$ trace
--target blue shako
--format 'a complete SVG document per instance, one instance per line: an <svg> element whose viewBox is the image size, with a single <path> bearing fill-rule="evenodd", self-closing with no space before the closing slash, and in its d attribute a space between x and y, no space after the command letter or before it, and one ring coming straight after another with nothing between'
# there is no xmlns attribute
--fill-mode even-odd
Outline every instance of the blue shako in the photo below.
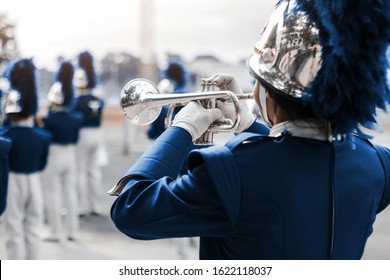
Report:
<svg viewBox="0 0 390 280"><path fill-rule="evenodd" d="M87 82L84 88L91 89L93 89L96 85L96 76L93 64L93 58L91 54L87 51L86 51L79 53L78 60L78 64L81 70L85 72Z"/></svg>
<svg viewBox="0 0 390 280"><path fill-rule="evenodd" d="M12 63L7 70L6 75L9 80L11 90L8 94L5 102L4 109L5 113L8 114L18 113L28 115L36 115L38 108L38 102L36 81L35 74L35 66L33 63L32 59L21 59Z"/></svg>
<svg viewBox="0 0 390 280"><path fill-rule="evenodd" d="M61 85L61 92L63 96L63 102L58 105L69 106L73 102L74 98L74 88L72 83L74 72L74 68L72 64L68 61L64 61L66 62L62 62L55 76L55 81L60 83Z"/></svg>

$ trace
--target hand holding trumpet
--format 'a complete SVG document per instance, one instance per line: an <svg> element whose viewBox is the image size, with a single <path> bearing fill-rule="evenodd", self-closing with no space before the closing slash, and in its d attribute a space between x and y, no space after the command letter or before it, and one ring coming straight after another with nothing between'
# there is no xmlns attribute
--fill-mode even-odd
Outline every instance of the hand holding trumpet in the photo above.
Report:
<svg viewBox="0 0 390 280"><path fill-rule="evenodd" d="M213 123L222 117L222 113L220 109L216 108L212 108L208 109L204 108L200 103L195 101L191 101L190 103L180 110L178 114L175 117L172 126L180 127L184 129L191 134L193 141L199 139L208 129Z"/></svg>
<svg viewBox="0 0 390 280"><path fill-rule="evenodd" d="M244 131L248 129L253 123L256 119L250 111L246 102L241 98L244 94L235 77L229 74L223 73L218 73L209 78L203 78L202 82L206 83L213 84L221 90L231 91L237 96L239 97L241 110L241 118L239 123L237 127L234 131L235 133L239 133ZM235 115L234 105L231 102L218 100L217 101L216 107L220 109L224 117L230 119L234 119Z"/></svg>

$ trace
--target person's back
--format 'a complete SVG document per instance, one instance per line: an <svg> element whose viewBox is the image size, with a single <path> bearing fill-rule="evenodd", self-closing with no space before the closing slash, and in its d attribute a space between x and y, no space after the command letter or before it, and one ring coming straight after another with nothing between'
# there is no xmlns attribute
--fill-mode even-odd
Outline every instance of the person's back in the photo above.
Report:
<svg viewBox="0 0 390 280"><path fill-rule="evenodd" d="M73 83L79 94L75 101L74 111L81 113L83 117L83 121L76 149L77 157L77 185L79 193L80 209L80 215L96 214L100 214L101 210L101 181L102 175L101 166L107 164L107 160L102 127L102 120L104 104L103 100L92 93L96 85L96 76L93 64L93 57L89 52L85 51L78 55L78 69L74 72Z"/></svg>
<svg viewBox="0 0 390 280"><path fill-rule="evenodd" d="M10 171L17 173L23 173L27 174L42 171L46 164L48 150L51 140L51 135L46 131L38 127L20 126L12 126L9 128L5 129L3 135L11 139L13 144L9 153L10 161Z"/></svg>
<svg viewBox="0 0 390 280"><path fill-rule="evenodd" d="M51 133L34 125L34 119L38 109L38 97L36 89L35 67L31 59L20 59L11 64L7 72L7 76L10 82L11 88L6 97L4 111L11 124L0 132L12 141L12 146L9 152L9 173L7 207L4 213L5 236L8 259L39 259L39 253L41 237L41 228L43 220L43 205L40 175L42 170L46 167L49 148L51 141Z"/></svg>
<svg viewBox="0 0 390 280"><path fill-rule="evenodd" d="M93 128L101 126L104 103L103 100L96 96L91 93L81 95L77 98L75 104L74 111L81 113L83 115L84 119L82 126L85 128Z"/></svg>
<svg viewBox="0 0 390 280"><path fill-rule="evenodd" d="M233 208L239 211L236 225L232 229L231 233L220 238L201 238L201 258L214 259L360 259L367 239L372 232L372 225L378 210L385 182L383 168L376 152L368 141L356 138L356 149L352 149L347 142L328 142L292 136L285 133L277 138L252 135L245 143L234 147L233 152L241 182L239 193L241 199L232 200L237 206ZM262 158L263 163L261 166L250 164L249 158ZM220 249L212 252L209 247ZM270 177L270 172L276 175Z"/></svg>
<svg viewBox="0 0 390 280"><path fill-rule="evenodd" d="M73 80L74 70L73 66L70 62L64 61L61 64L55 76L55 80L48 93L47 97L50 102L49 112L42 122L44 128L52 133L53 137L53 142L50 148L50 155L48 161L48 166L42 174L46 214L48 223L50 227L50 232L44 241L49 241L58 242L61 237L61 226L62 222L61 211L61 207L65 208L67 213L66 218L66 232L68 240L74 240L79 225L78 210L79 212L76 182L77 169L76 168L76 146L83 120L82 114L72 111L74 96Z"/></svg>
<svg viewBox="0 0 390 280"><path fill-rule="evenodd" d="M55 111L49 112L48 116L43 119L44 123L44 128L49 131L53 134L53 142L56 143L65 145L66 144L76 144L78 140L80 130L83 119L82 115L78 113L65 110L60 111Z"/></svg>

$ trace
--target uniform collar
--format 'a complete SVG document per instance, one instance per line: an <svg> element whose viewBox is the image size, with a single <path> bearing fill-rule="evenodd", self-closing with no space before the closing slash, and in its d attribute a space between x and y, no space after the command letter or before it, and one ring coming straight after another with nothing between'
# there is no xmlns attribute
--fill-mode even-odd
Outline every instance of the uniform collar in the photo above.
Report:
<svg viewBox="0 0 390 280"><path fill-rule="evenodd" d="M332 136L330 124L327 120L316 120L312 119L304 120L300 120L288 121L280 123L272 127L269 135L272 137L276 137L281 136L283 132L287 131L291 136L306 138L323 141L332 141L333 137Z"/></svg>

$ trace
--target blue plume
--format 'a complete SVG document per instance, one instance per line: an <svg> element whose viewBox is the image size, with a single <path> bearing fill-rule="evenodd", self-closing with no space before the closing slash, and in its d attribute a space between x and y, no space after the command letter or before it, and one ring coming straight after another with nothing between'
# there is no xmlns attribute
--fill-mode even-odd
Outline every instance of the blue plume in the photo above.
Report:
<svg viewBox="0 0 390 280"><path fill-rule="evenodd" d="M36 83L35 70L35 66L33 63L32 59L20 59L10 65L6 73L10 83L11 88L19 92L21 96L20 105L23 110L19 113L30 115L35 115L38 109L38 100Z"/></svg>
<svg viewBox="0 0 390 280"><path fill-rule="evenodd" d="M96 77L93 64L93 58L91 54L87 51L86 51L79 54L78 61L79 67L83 69L86 72L88 80L87 88L91 89L95 87L96 85Z"/></svg>
<svg viewBox="0 0 390 280"><path fill-rule="evenodd" d="M296 0L297 8L307 14L311 20L315 22L319 32L319 38L322 49L322 65L316 77L305 93L304 99L319 117L325 117L331 121L334 135L345 135L351 132L362 133L358 125L371 129L376 129L376 108L380 108L386 111L386 107L390 100L390 91L387 78L388 61L386 56L386 52L390 42L390 0Z"/></svg>
<svg viewBox="0 0 390 280"><path fill-rule="evenodd" d="M73 66L70 62L66 61L67 62L62 62L55 76L55 80L61 83L62 87L62 92L64 95L64 101L62 105L67 106L71 104L73 100L74 96L74 88L72 83L74 71L74 67Z"/></svg>

